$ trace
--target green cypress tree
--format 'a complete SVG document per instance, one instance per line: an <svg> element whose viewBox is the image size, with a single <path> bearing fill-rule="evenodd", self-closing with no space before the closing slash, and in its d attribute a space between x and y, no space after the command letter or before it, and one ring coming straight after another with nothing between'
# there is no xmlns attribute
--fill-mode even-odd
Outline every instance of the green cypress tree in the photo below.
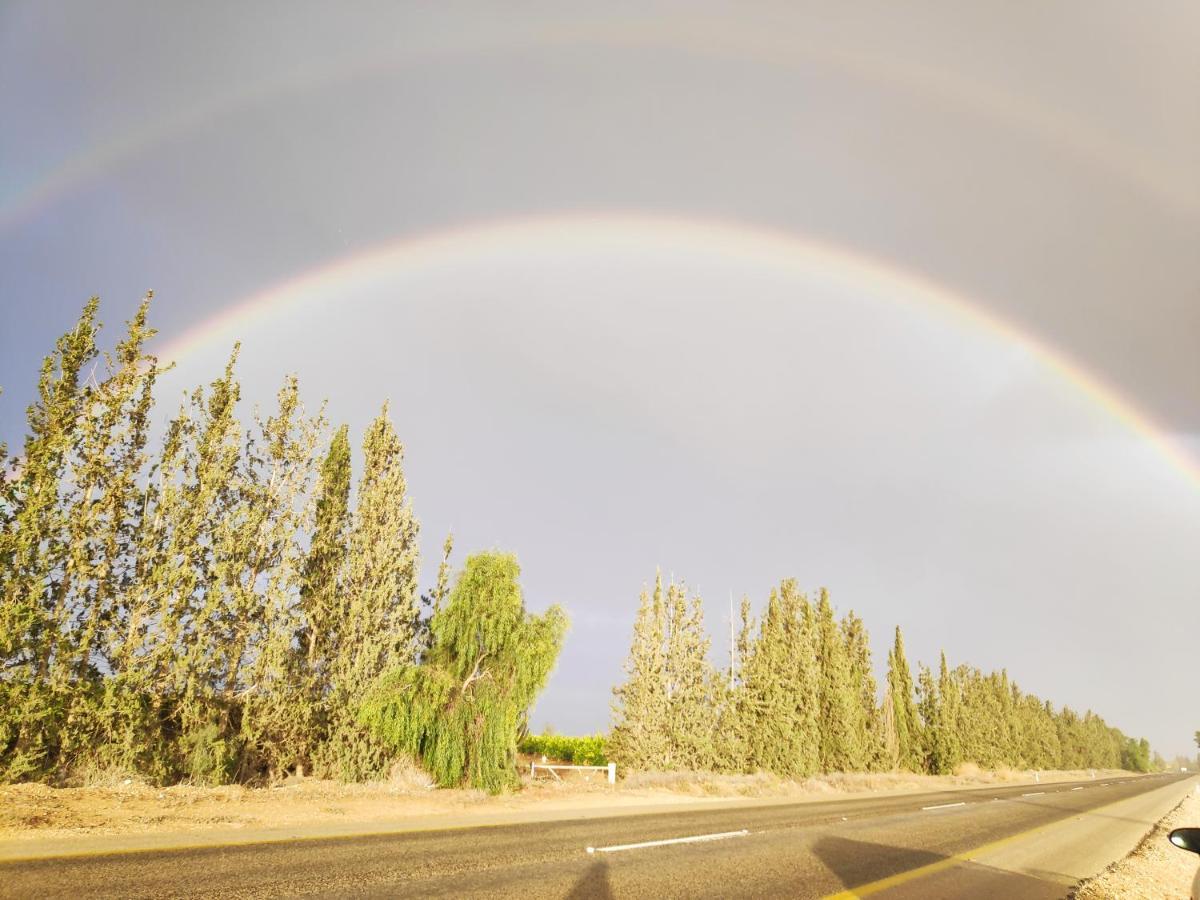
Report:
<svg viewBox="0 0 1200 900"><path fill-rule="evenodd" d="M665 661L667 712L668 754L664 765L667 769L709 770L714 764L715 709L711 691L715 675L708 660L710 642L704 629L702 600L697 596L689 603L686 590L682 585L670 584L667 594L667 632Z"/></svg>
<svg viewBox="0 0 1200 900"><path fill-rule="evenodd" d="M819 725L820 715L818 633L810 605L793 580L788 579L771 592L757 637L745 655L743 670L743 715L749 768L774 772L782 777L796 778L808 776L817 771L820 761Z"/></svg>
<svg viewBox="0 0 1200 900"><path fill-rule="evenodd" d="M929 667L919 662L917 681L917 707L921 722L921 730L922 742L921 753L923 761L922 770L931 774L944 774L938 752L941 735L941 707L936 681Z"/></svg>
<svg viewBox="0 0 1200 900"><path fill-rule="evenodd" d="M351 459L347 425L342 425L334 434L321 465L316 495L312 538L304 561L299 597L304 620L302 644L309 676L314 714L312 742L323 744L329 725L333 666L340 653L344 599L341 581L346 565L350 512Z"/></svg>
<svg viewBox="0 0 1200 900"><path fill-rule="evenodd" d="M855 706L853 728L861 737L862 755L859 761L861 767L870 770L891 769L891 764L886 759L882 723L876 697L877 690L871 663L869 638L863 621L851 611L843 618L842 628L849 668L849 683L857 699Z"/></svg>
<svg viewBox="0 0 1200 900"><path fill-rule="evenodd" d="M126 334L113 355L105 354L105 376L99 382L91 378L71 457L70 486L62 498L67 510L65 541L71 551L55 589L66 608L66 621L57 629L61 644L55 651L54 679L72 698L59 750L61 766L106 766L112 763L103 750L112 743L105 727L105 681L115 670L126 608L125 597L135 578L139 518L145 503L144 475L148 460L146 449L155 380L161 371L155 358L144 353L142 345L156 333L146 323L152 295L147 295L127 325Z"/></svg>
<svg viewBox="0 0 1200 900"><path fill-rule="evenodd" d="M899 763L900 768L914 772L924 771L924 761L921 748L923 743L920 731L920 726L914 701L914 687L910 669L905 654L901 630L897 626L893 646L889 654L888 664L887 685L892 704L897 740Z"/></svg>
<svg viewBox="0 0 1200 900"><path fill-rule="evenodd" d="M939 702L938 712L939 716L935 731L937 771L949 773L954 772L963 761L960 733L962 725L960 687L954 675L949 669L944 651L940 657L940 663L937 687Z"/></svg>
<svg viewBox="0 0 1200 900"><path fill-rule="evenodd" d="M519 584L519 566L511 554L486 553L469 556L445 607L437 611L431 625L432 645L424 662L407 661L384 675L361 707L360 720L394 752L406 753L422 761L440 785L453 786L463 783L494 793L517 786L516 753L517 735L557 659L567 624L564 612L555 605L539 616L526 612Z"/></svg>
<svg viewBox="0 0 1200 900"><path fill-rule="evenodd" d="M67 569L71 549L62 537L67 531L66 510L60 499L79 423L88 396L83 383L83 368L96 357L98 298L92 298L85 306L77 325L58 340L55 352L45 358L38 381L38 399L27 409L29 433L5 494L10 513L0 538L0 557L6 564L0 587L0 663L7 676L0 680L0 778L13 780L46 774L57 762L58 740L70 701L63 680L52 681L50 670L55 661L55 650L62 648L60 631L66 620L66 600L57 588Z"/></svg>
<svg viewBox="0 0 1200 900"><path fill-rule="evenodd" d="M670 742L667 718L666 662L664 644L667 627L664 592L661 572L656 575L653 591L642 590L629 656L624 666L626 681L614 688L613 717L614 722L608 744L609 756L626 768L643 771L663 768L669 755Z"/></svg>
<svg viewBox="0 0 1200 900"><path fill-rule="evenodd" d="M861 733L855 729L860 699L850 680L850 670L843 638L836 622L826 589L819 592L816 610L818 656L820 664L820 757L822 770L829 772L857 771L863 768L864 757Z"/></svg>
<svg viewBox="0 0 1200 900"><path fill-rule="evenodd" d="M321 767L344 778L354 780L381 774L387 763L387 746L358 722L357 711L367 690L383 672L410 664L416 658L416 625L419 618L417 587L419 526L408 500L403 469L403 447L389 419L387 404L367 430L363 443L363 473L358 485L357 503L348 544L347 562L342 582L346 603L342 619L339 651L331 666L330 738L321 755Z"/></svg>
<svg viewBox="0 0 1200 900"><path fill-rule="evenodd" d="M265 774L272 779L310 759L318 712L312 691L312 674L302 642L306 631L300 595L304 585L305 554L301 538L309 524L307 502L315 469L317 444L325 425L322 417L308 417L300 401L296 377L288 377L279 393L277 414L259 423L260 447L251 481L254 531L246 534L249 550L244 557L246 574L238 582L235 608L239 626L238 656L231 656L225 696L239 717L240 774L243 779Z"/></svg>

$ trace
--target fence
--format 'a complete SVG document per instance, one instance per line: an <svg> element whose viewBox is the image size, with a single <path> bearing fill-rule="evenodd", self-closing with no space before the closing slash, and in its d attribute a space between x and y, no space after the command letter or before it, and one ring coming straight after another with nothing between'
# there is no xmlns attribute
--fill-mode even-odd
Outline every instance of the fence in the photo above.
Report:
<svg viewBox="0 0 1200 900"><path fill-rule="evenodd" d="M530 762L530 777L536 777L536 770L541 769L548 770L556 780L562 780L555 770L578 770L601 771L607 772L607 780L609 784L615 784L616 766L615 762L610 762L605 766L563 765Z"/></svg>

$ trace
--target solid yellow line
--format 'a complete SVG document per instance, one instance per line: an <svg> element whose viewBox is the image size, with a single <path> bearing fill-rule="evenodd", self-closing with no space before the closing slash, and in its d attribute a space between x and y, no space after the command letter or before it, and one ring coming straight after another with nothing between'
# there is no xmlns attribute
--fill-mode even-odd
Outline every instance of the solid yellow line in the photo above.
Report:
<svg viewBox="0 0 1200 900"><path fill-rule="evenodd" d="M1132 798L1123 798L1087 810L1072 812L1063 818L990 842L923 866L895 874L873 882L851 888L827 896L822 900L857 900L906 883L935 874L960 864L972 862L975 857L1024 839L1059 825L1071 817L1097 812L1112 807Z"/></svg>

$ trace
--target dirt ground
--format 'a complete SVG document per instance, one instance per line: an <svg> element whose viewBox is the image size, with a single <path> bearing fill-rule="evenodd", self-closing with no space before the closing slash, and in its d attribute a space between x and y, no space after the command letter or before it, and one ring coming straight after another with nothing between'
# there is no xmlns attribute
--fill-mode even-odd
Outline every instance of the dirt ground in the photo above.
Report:
<svg viewBox="0 0 1200 900"><path fill-rule="evenodd" d="M1075 900L1109 900L1116 897L1125 900L1163 900L1167 898L1185 900L1189 897L1192 880L1200 863L1200 857L1170 845L1166 835L1175 827L1200 826L1200 787L1186 797L1179 806L1158 823L1129 856L1083 884L1074 896Z"/></svg>
<svg viewBox="0 0 1200 900"><path fill-rule="evenodd" d="M603 772L565 774L562 781L524 776L522 790L495 797L467 789L435 789L423 772L404 767L387 782L350 785L316 779L292 780L270 788L172 786L161 789L120 777L88 787L54 788L34 783L0 787L0 841L8 843L90 835L193 834L217 830L236 831L352 823L364 826L394 824L429 816L486 814L514 810L554 811L687 802L721 798L827 799L858 794L900 793L960 788L999 783L1035 783L1034 773L964 771L954 777L901 774L829 775L794 783L766 775L725 776L700 773L637 773L608 786ZM1090 778L1091 772L1040 773L1040 783ZM1128 773L1096 770L1095 777L1113 777Z"/></svg>

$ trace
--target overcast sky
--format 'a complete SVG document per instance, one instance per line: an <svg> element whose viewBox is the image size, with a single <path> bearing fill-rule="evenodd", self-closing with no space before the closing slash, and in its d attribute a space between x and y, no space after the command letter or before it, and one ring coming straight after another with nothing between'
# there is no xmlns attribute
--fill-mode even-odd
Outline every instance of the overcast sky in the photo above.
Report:
<svg viewBox="0 0 1200 900"><path fill-rule="evenodd" d="M404 442L429 579L444 532L453 527L459 552L495 546L518 552L530 606L564 603L574 626L534 722L574 733L605 728L640 589L659 566L706 597L716 662L725 663L729 593L763 603L770 584L790 575L864 617L881 661L894 624L904 628L911 658L1007 668L1021 686L1055 702L1094 711L1168 755L1191 751L1200 705L1177 686L1193 680L1200 610L1200 10L1193 4L720 4L347 4L334 18L323 5L6 3L0 7L0 438L19 445L38 362L91 294L100 294L110 341L146 289L155 289L159 345L180 362L159 391L162 418L185 387L212 379L236 336L248 405L270 399L286 371L358 435L386 397ZM278 301L264 314L207 321L261 295ZM1097 398L1108 392L1156 427L1138 429Z"/></svg>

